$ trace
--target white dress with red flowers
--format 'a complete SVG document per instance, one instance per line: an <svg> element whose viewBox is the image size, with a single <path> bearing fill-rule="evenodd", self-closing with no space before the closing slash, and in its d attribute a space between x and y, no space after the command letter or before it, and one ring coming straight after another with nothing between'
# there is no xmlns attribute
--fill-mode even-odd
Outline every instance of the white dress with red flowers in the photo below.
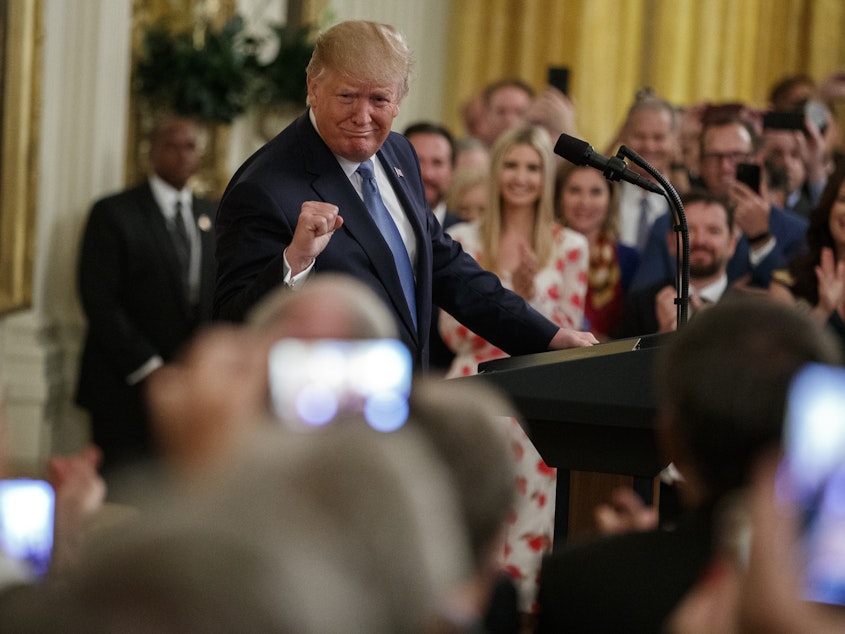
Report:
<svg viewBox="0 0 845 634"><path fill-rule="evenodd" d="M503 419L507 425L517 465L515 505L509 518L502 560L504 566L517 583L521 611L534 612L542 556L551 551L554 525L556 470L546 465L516 419ZM589 244L581 234L556 224L552 227L553 249L547 265L538 272L534 280L535 294L528 303L559 326L580 329L583 322L589 260ZM445 312L440 313L440 331L444 341L456 354L446 378L472 375L477 372L478 363L509 355L466 328ZM449 231L452 238L461 243L465 251L479 261L481 244L477 223L461 223L452 226ZM510 275L499 273L503 286L511 288Z"/></svg>

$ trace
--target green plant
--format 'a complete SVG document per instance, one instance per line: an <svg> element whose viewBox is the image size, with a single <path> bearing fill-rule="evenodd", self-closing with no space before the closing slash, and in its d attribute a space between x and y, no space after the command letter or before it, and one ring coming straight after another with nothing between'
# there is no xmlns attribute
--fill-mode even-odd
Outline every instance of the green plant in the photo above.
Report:
<svg viewBox="0 0 845 634"><path fill-rule="evenodd" d="M279 45L278 52L271 62L264 64L256 63L255 73L257 77L255 99L258 104L275 104L289 102L304 104L306 96L306 69L313 51L314 26L291 27L286 25L273 25L271 28Z"/></svg>
<svg viewBox="0 0 845 634"><path fill-rule="evenodd" d="M199 44L195 41L195 32L172 33L163 22L150 28L145 34L141 55L135 68L134 83L136 91L154 108L166 108L183 115L209 121L231 123L234 118L243 113L252 102L256 78L254 72L257 41L244 35L244 20L239 16L234 16L218 32L206 26Z"/></svg>

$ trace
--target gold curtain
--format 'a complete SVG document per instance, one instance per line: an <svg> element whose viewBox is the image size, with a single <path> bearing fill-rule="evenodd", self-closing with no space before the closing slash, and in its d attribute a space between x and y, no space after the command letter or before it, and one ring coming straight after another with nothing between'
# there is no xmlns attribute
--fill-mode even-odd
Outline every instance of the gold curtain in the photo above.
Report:
<svg viewBox="0 0 845 634"><path fill-rule="evenodd" d="M512 76L523 78L539 90L544 87L547 65L565 65L571 68L570 92L576 104L580 134L598 148L610 143L637 88L648 85L677 105L704 101L740 101L763 107L772 84L785 75L804 71L818 81L845 65L845 3L840 0L602 0L454 0L452 12L447 90L450 100L444 119L459 135L464 133L459 106L491 80Z"/></svg>

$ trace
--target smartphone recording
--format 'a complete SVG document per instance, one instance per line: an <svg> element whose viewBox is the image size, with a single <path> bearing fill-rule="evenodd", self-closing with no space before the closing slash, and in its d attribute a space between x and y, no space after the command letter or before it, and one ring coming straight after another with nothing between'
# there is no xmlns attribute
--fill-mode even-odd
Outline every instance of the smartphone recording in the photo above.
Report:
<svg viewBox="0 0 845 634"><path fill-rule="evenodd" d="M565 95L569 95L569 68L564 66L550 66L547 71L547 78L548 84L556 88Z"/></svg>
<svg viewBox="0 0 845 634"><path fill-rule="evenodd" d="M27 479L0 480L0 546L7 556L18 563L34 577L40 577L46 574L50 565L53 542L53 527L55 498L53 489L46 481Z"/></svg>
<svg viewBox="0 0 845 634"><path fill-rule="evenodd" d="M803 112L766 112L763 116L763 125L764 129L792 130L805 131L805 116Z"/></svg>
<svg viewBox="0 0 845 634"><path fill-rule="evenodd" d="M408 400L412 379L412 363L410 353L399 340L389 339L346 341L334 340L309 341L285 338L273 345L268 358L271 401L276 415L286 425L298 431L315 430L348 416L363 416L371 427L379 431L394 431L404 424L408 415Z"/></svg>
<svg viewBox="0 0 845 634"><path fill-rule="evenodd" d="M761 169L758 164L746 163L738 163L736 169L736 177L738 181L743 183L757 193L760 194Z"/></svg>
<svg viewBox="0 0 845 634"><path fill-rule="evenodd" d="M802 582L803 598L810 601L845 606L845 369L818 364L808 364L796 375L789 389L784 434L784 456L778 476L778 492L780 499L795 506L801 520L803 565Z"/></svg>

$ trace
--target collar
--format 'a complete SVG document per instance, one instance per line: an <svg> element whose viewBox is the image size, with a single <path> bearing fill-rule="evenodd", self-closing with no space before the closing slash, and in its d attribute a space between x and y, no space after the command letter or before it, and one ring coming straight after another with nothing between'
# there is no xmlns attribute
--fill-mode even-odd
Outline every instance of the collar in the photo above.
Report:
<svg viewBox="0 0 845 634"><path fill-rule="evenodd" d="M361 162L351 161L333 153L341 168L347 177L351 180ZM309 108L308 113L309 119L318 135L320 134L313 111L313 109ZM375 155L368 158L373 162L374 168L374 172L377 176L381 168L380 164Z"/></svg>
<svg viewBox="0 0 845 634"><path fill-rule="evenodd" d="M726 273L723 273L720 278L708 285L699 289L695 289L697 294L702 298L712 303L715 303L719 301L727 288L728 284L728 279Z"/></svg>
<svg viewBox="0 0 845 634"><path fill-rule="evenodd" d="M153 196L166 219L171 219L174 215L176 201L182 201L183 209L190 210L192 198L191 190L187 187L178 190L154 173L149 176L149 182Z"/></svg>
<svg viewBox="0 0 845 634"><path fill-rule="evenodd" d="M442 201L436 205L432 210L439 223L442 225L445 220L447 211L446 201Z"/></svg>

